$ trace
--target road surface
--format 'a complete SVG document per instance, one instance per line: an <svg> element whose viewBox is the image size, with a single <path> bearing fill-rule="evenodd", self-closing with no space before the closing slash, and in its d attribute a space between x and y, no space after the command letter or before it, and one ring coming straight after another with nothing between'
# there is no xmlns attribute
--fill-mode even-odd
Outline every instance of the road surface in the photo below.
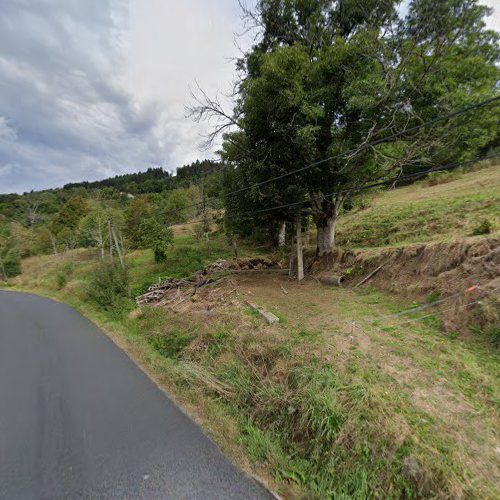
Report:
<svg viewBox="0 0 500 500"><path fill-rule="evenodd" d="M243 475L223 456L211 440L162 392L150 380L106 335L75 310L64 304L29 294L0 291L0 499L63 499L92 498L147 499L254 499L272 498L259 484Z"/></svg>

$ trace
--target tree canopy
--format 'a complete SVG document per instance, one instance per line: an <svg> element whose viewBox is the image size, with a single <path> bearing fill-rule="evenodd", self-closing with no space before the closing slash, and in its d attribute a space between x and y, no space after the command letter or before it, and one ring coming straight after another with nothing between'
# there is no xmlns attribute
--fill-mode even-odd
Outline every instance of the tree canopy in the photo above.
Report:
<svg viewBox="0 0 500 500"><path fill-rule="evenodd" d="M488 106L407 134L406 130L472 103L498 95L500 49L498 34L485 28L484 18L490 11L475 0L412 0L405 16L400 18L396 1L259 0L254 11L245 11L248 20L258 30L257 43L237 62L241 74L232 121L238 125L225 134L222 155L233 171L226 176L226 192L238 191L237 196L226 196L227 213L245 220L244 211L304 201L303 209L311 215L318 230L318 255L329 253L334 247L335 224L346 198L340 191L358 186L372 178L417 171L432 165L473 157L498 136L498 106ZM293 211L285 209L254 217L249 223L261 227L263 223L274 232L277 220L289 220ZM210 101L198 107L198 116L218 113ZM392 134L398 136L393 140L370 145ZM276 182L265 181L285 175ZM293 175L285 174L304 169Z"/></svg>

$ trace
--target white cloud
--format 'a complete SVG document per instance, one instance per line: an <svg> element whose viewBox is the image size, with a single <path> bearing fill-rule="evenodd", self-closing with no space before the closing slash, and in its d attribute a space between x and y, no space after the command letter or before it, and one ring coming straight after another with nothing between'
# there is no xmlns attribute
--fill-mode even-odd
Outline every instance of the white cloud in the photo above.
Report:
<svg viewBox="0 0 500 500"><path fill-rule="evenodd" d="M209 124L197 124L185 117L185 106L191 103L189 88L198 83L210 94L230 90L234 72L234 58L239 55L233 32L242 31L238 1L229 0L2 0L0 12L0 193L52 187L80 180L92 180L126 172L142 170L152 165L160 165L171 170L210 153L200 152L197 147L203 133L208 131ZM488 27L500 29L500 0L480 0L497 10L488 20ZM247 38L237 42L245 48L250 44ZM257 0L246 0L250 5Z"/></svg>
<svg viewBox="0 0 500 500"><path fill-rule="evenodd" d="M182 2L159 0L91 0L79 1L57 0L3 0L0 14L0 163L3 167L0 182L0 192L45 188L85 179L91 180L125 172L141 170L153 165L161 165L172 170L191 160L206 156L196 149L205 125L195 124L185 116L184 106L190 103L188 87L198 80L210 93L225 87L232 77L234 64L225 59L238 53L233 43L233 31L238 30L239 16L237 3L230 0L186 0Z"/></svg>
<svg viewBox="0 0 500 500"><path fill-rule="evenodd" d="M486 24L488 28L493 30L500 31L500 0L480 0L479 4L480 3L489 7L493 9L492 15L486 18Z"/></svg>
<svg viewBox="0 0 500 500"><path fill-rule="evenodd" d="M8 142L12 142L16 140L17 138L17 134L14 128L13 128L9 125L8 121L5 117L1 116L0 117L0 141Z"/></svg>

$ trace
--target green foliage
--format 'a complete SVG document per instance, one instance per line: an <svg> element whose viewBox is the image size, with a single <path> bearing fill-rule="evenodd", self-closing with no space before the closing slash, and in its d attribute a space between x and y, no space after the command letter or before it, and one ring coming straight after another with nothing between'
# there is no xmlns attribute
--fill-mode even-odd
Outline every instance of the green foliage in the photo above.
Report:
<svg viewBox="0 0 500 500"><path fill-rule="evenodd" d="M150 217L142 222L139 228L142 239L142 245L153 250L156 263L166 261L168 249L173 245L173 231L167 226L165 222L156 218Z"/></svg>
<svg viewBox="0 0 500 500"><path fill-rule="evenodd" d="M193 340L195 336L192 332L174 329L166 333L148 336L148 341L157 352L166 357L173 358L177 358L190 343Z"/></svg>
<svg viewBox="0 0 500 500"><path fill-rule="evenodd" d="M151 217L153 208L145 197L137 197L131 200L125 211L125 232L128 240L131 244L133 248L140 248L143 243L143 235L141 227L142 223Z"/></svg>
<svg viewBox="0 0 500 500"><path fill-rule="evenodd" d="M496 348L500 348L500 324L496 323L498 324L493 324L488 327L486 332L488 337L490 341Z"/></svg>
<svg viewBox="0 0 500 500"><path fill-rule="evenodd" d="M471 233L473 236L478 235L490 234L492 232L493 226L491 222L487 219L483 219L479 225L473 229L472 233Z"/></svg>
<svg viewBox="0 0 500 500"><path fill-rule="evenodd" d="M73 262L66 262L63 266L58 269L56 273L56 286L59 291L64 288L69 279L73 273L75 266Z"/></svg>
<svg viewBox="0 0 500 500"><path fill-rule="evenodd" d="M198 241L201 241L204 236L205 230L204 231L204 226L201 222L200 224L195 224L192 229L194 238Z"/></svg>
<svg viewBox="0 0 500 500"><path fill-rule="evenodd" d="M164 218L171 224L177 224L185 222L194 214L193 207L189 206L199 201L197 198L196 188L184 189L186 188L180 188L169 192L163 207Z"/></svg>
<svg viewBox="0 0 500 500"><path fill-rule="evenodd" d="M63 289L72 275L74 270L75 266L73 262L66 262L62 267L57 270L56 275L56 286L58 290Z"/></svg>
<svg viewBox="0 0 500 500"><path fill-rule="evenodd" d="M15 276L21 273L21 260L16 241L12 233L12 225L10 224L0 222L0 276L4 279Z"/></svg>
<svg viewBox="0 0 500 500"><path fill-rule="evenodd" d="M18 252L16 248L9 248L2 251L0 248L0 275L7 277L13 277L19 275L21 272L21 259Z"/></svg>
<svg viewBox="0 0 500 500"><path fill-rule="evenodd" d="M88 211L89 207L86 199L81 196L72 196L62 207L53 221L54 232L58 233L64 230L69 231L75 230L80 220Z"/></svg>
<svg viewBox="0 0 500 500"><path fill-rule="evenodd" d="M475 0L411 1L405 19L397 19L396 1L364 2L362 8L355 2L336 2L305 0L259 0L252 19L261 27L260 38L237 64L243 73L234 118L240 129L225 136L222 155L236 167L226 175L225 191L243 188L253 183L264 183L258 189L242 190L237 197L226 197L226 211L237 219L231 231L250 234L253 227L267 228L272 235L276 229L276 221L293 219L293 210L285 209L246 218L244 214L251 206L263 208L308 200L314 200L310 209L317 227L320 251L332 251L321 236L328 231L331 235L339 206L346 202L346 211L353 209L353 201L329 194L360 184L373 177L387 177L399 172L421 171L430 164L441 164L472 157L494 140L498 133L498 107L492 105L460 117L438 123L424 132L411 133L372 148L362 148L355 154L346 154L364 142L380 139L391 132L399 132L450 111L497 94L500 52L497 33L485 30L483 18L489 11ZM266 181L316 162L322 163L276 182ZM442 180L447 174L432 174L431 179Z"/></svg>
<svg viewBox="0 0 500 500"><path fill-rule="evenodd" d="M433 291L427 296L426 301L429 304L436 302L440 297L440 293L437 291Z"/></svg>
<svg viewBox="0 0 500 500"><path fill-rule="evenodd" d="M100 306L108 310L121 309L129 297L129 281L128 270L121 267L119 263L101 262L92 272L87 287L87 293L90 299Z"/></svg>
<svg viewBox="0 0 500 500"><path fill-rule="evenodd" d="M77 188L83 188L87 190L96 189L100 189L112 198L116 197L116 193L122 192L136 194L155 192L160 192L169 187L171 178L169 172L164 171L160 166L156 168L150 168L146 171L121 175L95 182L85 182L68 184L64 186L65 191Z"/></svg>

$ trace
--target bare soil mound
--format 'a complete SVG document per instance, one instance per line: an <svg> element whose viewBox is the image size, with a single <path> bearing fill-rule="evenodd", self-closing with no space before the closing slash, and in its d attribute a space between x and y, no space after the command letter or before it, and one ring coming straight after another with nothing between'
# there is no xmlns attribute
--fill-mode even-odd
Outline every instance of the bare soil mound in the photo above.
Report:
<svg viewBox="0 0 500 500"><path fill-rule="evenodd" d="M338 249L335 253L315 262L311 269L314 274L323 274L327 271L346 275L345 286L355 286L380 267L378 271L361 286L366 286L370 284L378 288L403 297L425 301L432 297L435 300L454 295L458 295L440 304L445 329L466 333L468 325L475 324L482 326L500 320L500 238L470 238L459 242L420 244L397 248L385 249L376 254L364 250L354 251L345 251ZM477 285L473 290L466 291Z"/></svg>

